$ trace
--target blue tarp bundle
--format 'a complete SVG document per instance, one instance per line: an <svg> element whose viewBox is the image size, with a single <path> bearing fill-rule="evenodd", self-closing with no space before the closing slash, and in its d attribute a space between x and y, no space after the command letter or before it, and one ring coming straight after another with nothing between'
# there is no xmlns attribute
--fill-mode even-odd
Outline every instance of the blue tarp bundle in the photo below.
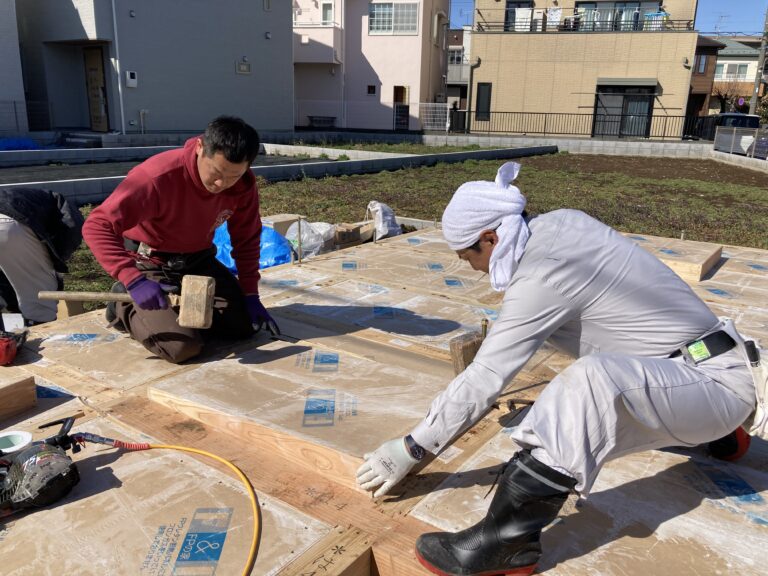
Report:
<svg viewBox="0 0 768 576"><path fill-rule="evenodd" d="M37 150L41 148L35 141L28 138L0 138L0 150L4 151L23 150Z"/></svg>
<svg viewBox="0 0 768 576"><path fill-rule="evenodd" d="M263 225L260 241L260 253L259 268L263 269L290 262L291 245L283 236L270 227ZM217 249L216 258L230 270L233 274L237 274L235 262L231 254L232 246L226 222L216 229L214 237L214 243Z"/></svg>

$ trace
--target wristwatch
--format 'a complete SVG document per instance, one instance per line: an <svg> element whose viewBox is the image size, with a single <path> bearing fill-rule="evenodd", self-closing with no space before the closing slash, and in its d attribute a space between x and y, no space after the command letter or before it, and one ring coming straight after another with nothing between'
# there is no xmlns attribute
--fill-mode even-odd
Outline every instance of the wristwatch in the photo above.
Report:
<svg viewBox="0 0 768 576"><path fill-rule="evenodd" d="M414 459L418 460L422 460L426 453L425 449L421 446L414 440L410 434L405 437L405 441L406 447L409 453Z"/></svg>

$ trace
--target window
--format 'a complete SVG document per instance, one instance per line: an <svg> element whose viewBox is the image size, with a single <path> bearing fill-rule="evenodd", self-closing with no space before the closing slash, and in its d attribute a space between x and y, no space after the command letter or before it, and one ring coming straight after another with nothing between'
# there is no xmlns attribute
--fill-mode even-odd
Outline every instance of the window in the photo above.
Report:
<svg viewBox="0 0 768 576"><path fill-rule="evenodd" d="M448 49L448 64L463 64L463 55L464 51L463 47L458 49Z"/></svg>
<svg viewBox="0 0 768 576"><path fill-rule="evenodd" d="M530 24L531 16L530 11L533 7L533 1L515 1L507 0L505 7L505 14L504 31L530 31ZM521 13L525 16L518 18L517 9L529 10Z"/></svg>
<svg viewBox="0 0 768 576"><path fill-rule="evenodd" d="M369 5L369 34L400 34L402 35L418 33L418 3L413 2L405 3L381 2L376 2Z"/></svg>
<svg viewBox="0 0 768 576"><path fill-rule="evenodd" d="M477 88L476 111L475 121L490 121L491 101L491 95L492 83L478 83Z"/></svg>
<svg viewBox="0 0 768 576"><path fill-rule="evenodd" d="M716 64L715 73L715 78L718 79L722 78L723 74L724 65L722 64Z"/></svg>
<svg viewBox="0 0 768 576"><path fill-rule="evenodd" d="M321 6L322 16L322 25L327 26L333 25L334 21L333 8L333 2L323 2Z"/></svg>
<svg viewBox="0 0 768 576"><path fill-rule="evenodd" d="M739 64L738 67L737 75L737 79L742 80L746 80L748 67L748 64Z"/></svg>
<svg viewBox="0 0 768 576"><path fill-rule="evenodd" d="M375 95L376 93L376 86L374 85L368 85L367 88L367 94L370 95Z"/></svg>
<svg viewBox="0 0 768 576"><path fill-rule="evenodd" d="M706 55L701 54L697 56L696 72L699 74L704 74L706 71L707 59Z"/></svg>

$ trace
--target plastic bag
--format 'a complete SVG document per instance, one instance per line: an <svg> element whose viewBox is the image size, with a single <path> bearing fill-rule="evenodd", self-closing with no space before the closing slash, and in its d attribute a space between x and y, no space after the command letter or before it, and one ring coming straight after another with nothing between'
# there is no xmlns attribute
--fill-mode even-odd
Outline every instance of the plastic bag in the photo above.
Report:
<svg viewBox="0 0 768 576"><path fill-rule="evenodd" d="M321 253L332 247L333 239L335 235L335 226L331 224L320 222L311 222L301 221L301 257L304 258L313 256ZM299 252L298 229L299 222L295 222L291 224L286 233L286 238L298 255Z"/></svg>
<svg viewBox="0 0 768 576"><path fill-rule="evenodd" d="M400 235L402 232L401 226L397 223L394 212L388 205L375 201L370 201L367 207L366 214L366 220L370 211L375 224L376 239Z"/></svg>
<svg viewBox="0 0 768 576"><path fill-rule="evenodd" d="M290 262L291 247L288 241L271 227L263 226L260 238L260 251L259 268L263 269ZM232 246L226 222L216 229L214 236L214 244L217 249L216 258L234 274L237 274L236 264L231 254Z"/></svg>

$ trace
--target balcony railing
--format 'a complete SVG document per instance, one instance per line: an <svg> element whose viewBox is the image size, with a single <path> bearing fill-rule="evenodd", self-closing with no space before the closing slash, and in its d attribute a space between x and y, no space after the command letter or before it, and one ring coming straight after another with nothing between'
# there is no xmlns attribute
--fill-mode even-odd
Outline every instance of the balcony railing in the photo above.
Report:
<svg viewBox="0 0 768 576"><path fill-rule="evenodd" d="M749 80L746 74L725 74L721 75L715 75L714 81L719 82L745 82L749 81Z"/></svg>
<svg viewBox="0 0 768 576"><path fill-rule="evenodd" d="M546 10L536 10L523 18L512 11L476 9L475 31L482 32L534 33L555 32L645 32L674 31L690 31L694 29L692 20L675 20L661 13L625 13L621 11L599 10L587 10L556 20L548 19Z"/></svg>
<svg viewBox="0 0 768 576"><path fill-rule="evenodd" d="M448 64L447 73L447 83L468 83L469 77L470 65L468 64Z"/></svg>
<svg viewBox="0 0 768 576"><path fill-rule="evenodd" d="M481 133L537 135L583 136L601 138L654 139L712 139L714 135L714 117L684 116L609 114L548 113L505 112L487 112L471 110L467 127L466 111L455 111L461 116L451 117L451 131L468 131L472 133Z"/></svg>

